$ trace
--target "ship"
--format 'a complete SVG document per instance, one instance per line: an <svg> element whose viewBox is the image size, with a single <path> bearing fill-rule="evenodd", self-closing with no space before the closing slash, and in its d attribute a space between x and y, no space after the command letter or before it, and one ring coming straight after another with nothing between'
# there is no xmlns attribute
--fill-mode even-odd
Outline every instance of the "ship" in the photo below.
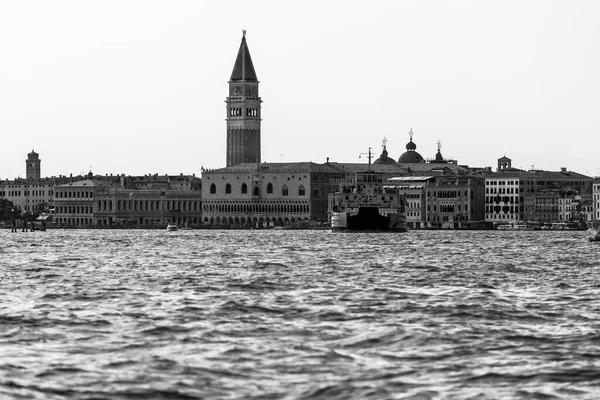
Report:
<svg viewBox="0 0 600 400"><path fill-rule="evenodd" d="M371 171L357 173L349 180L340 182L338 191L329 195L329 210L331 221L331 228L333 232L346 231L362 231L367 232L371 231L384 232L407 232L405 209L405 194L399 194L393 185L385 186L383 174Z"/></svg>

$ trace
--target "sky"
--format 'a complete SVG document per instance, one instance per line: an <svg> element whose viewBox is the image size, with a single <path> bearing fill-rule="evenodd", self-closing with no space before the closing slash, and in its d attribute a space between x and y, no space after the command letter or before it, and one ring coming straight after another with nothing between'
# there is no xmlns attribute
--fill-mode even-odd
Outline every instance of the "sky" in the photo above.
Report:
<svg viewBox="0 0 600 400"><path fill-rule="evenodd" d="M562 168L592 176L600 176L600 23L600 1L507 0L321 1L163 1L141 0L65 1L0 1L0 179L25 177L25 159L32 148L41 155L42 177L75 174L201 174L202 168L222 168L226 160L226 99L228 83L244 29L259 82L262 101L262 162L366 162L369 149L378 157L385 137L389 155L396 159L405 151L411 127L417 150L424 158L434 158L440 141L442 154L464 165L496 168L498 158L508 156L515 168L555 170Z"/></svg>

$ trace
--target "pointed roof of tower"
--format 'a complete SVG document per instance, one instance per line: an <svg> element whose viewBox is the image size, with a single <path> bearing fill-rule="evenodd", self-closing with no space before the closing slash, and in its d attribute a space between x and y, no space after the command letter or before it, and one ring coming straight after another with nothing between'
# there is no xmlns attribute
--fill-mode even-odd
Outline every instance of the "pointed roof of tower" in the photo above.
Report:
<svg viewBox="0 0 600 400"><path fill-rule="evenodd" d="M247 44L245 37L245 31L244 29L242 40L240 46L231 76L230 81L252 81L256 82L258 81L256 73L254 69L252 61Z"/></svg>

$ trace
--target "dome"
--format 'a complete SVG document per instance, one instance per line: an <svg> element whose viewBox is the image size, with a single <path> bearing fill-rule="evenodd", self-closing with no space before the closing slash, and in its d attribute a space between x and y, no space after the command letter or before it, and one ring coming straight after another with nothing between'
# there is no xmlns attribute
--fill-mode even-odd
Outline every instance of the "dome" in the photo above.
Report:
<svg viewBox="0 0 600 400"><path fill-rule="evenodd" d="M424 163L425 161L421 155L415 151L413 150L408 150L408 151L402 154L398 160L398 163Z"/></svg>
<svg viewBox="0 0 600 400"><path fill-rule="evenodd" d="M385 147L385 145L382 153L378 159L374 161L374 164L395 164L397 163L393 159L388 156L388 153Z"/></svg>
<svg viewBox="0 0 600 400"><path fill-rule="evenodd" d="M412 128L409 133L410 137L410 141L406 146L406 152L402 154L398 160L398 163L424 163L425 161L423 157L418 153L416 151L416 145L412 139L413 133Z"/></svg>

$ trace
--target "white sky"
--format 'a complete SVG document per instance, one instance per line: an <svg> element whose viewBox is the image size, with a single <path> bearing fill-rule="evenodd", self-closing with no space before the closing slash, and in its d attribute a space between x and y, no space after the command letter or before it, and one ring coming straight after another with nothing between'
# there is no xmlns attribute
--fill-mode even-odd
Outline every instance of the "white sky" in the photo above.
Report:
<svg viewBox="0 0 600 400"><path fill-rule="evenodd" d="M509 156L515 167L557 170L561 167L593 176L600 175L600 1L567 0L379 1L122 1L22 1L0 0L0 179L25 176L25 156L34 147L42 159L42 176L88 173L163 174L200 174L201 168L225 167L225 102L229 80L244 28L259 81L262 107L262 160L270 162L312 161L367 162L357 157L371 147L378 157L385 135L390 156L396 159L405 151L409 129L413 127L417 151L427 159L435 156L438 138L442 143L442 154L472 166L496 166L498 157Z"/></svg>

